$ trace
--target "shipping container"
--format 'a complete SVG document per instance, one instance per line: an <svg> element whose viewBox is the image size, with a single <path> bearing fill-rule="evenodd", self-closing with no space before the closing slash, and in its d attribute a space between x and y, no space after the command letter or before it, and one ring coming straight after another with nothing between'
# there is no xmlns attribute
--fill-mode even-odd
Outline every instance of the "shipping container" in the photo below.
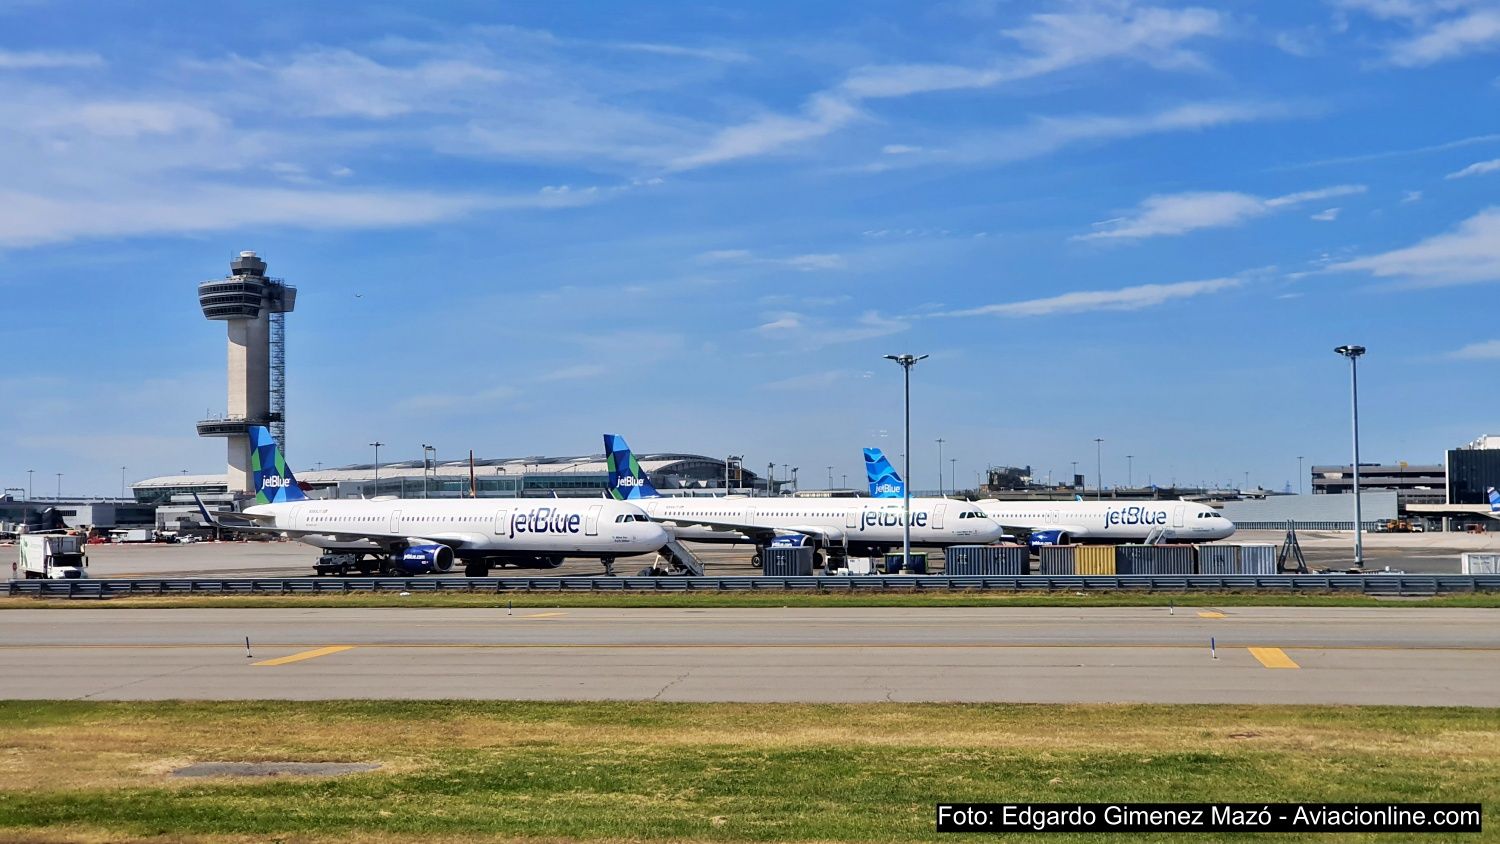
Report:
<svg viewBox="0 0 1500 844"><path fill-rule="evenodd" d="M813 572L814 547L768 547L763 551L764 575L780 577L811 576Z"/></svg>
<svg viewBox="0 0 1500 844"><path fill-rule="evenodd" d="M1039 547L1039 562L1040 574L1054 576L1071 576L1076 573L1075 564L1075 556L1078 546L1068 545L1049 545Z"/></svg>
<svg viewBox="0 0 1500 844"><path fill-rule="evenodd" d="M1198 573L1208 575L1232 575L1240 573L1240 546L1224 544L1204 544L1197 546Z"/></svg>
<svg viewBox="0 0 1500 844"><path fill-rule="evenodd" d="M1273 575L1278 573L1277 546L1269 544L1245 544L1240 546L1240 573L1250 575Z"/></svg>
<svg viewBox="0 0 1500 844"><path fill-rule="evenodd" d="M1029 548L1019 545L976 545L972 546L952 546L945 550L945 573L952 576L1011 576L1025 574L1029 558Z"/></svg>
<svg viewBox="0 0 1500 844"><path fill-rule="evenodd" d="M1079 546L1075 555L1075 570L1078 575L1105 576L1112 576L1116 574L1116 552L1114 546L1100 545Z"/></svg>
<svg viewBox="0 0 1500 844"><path fill-rule="evenodd" d="M1489 575L1500 574L1500 554L1494 553L1479 553L1471 552L1462 554L1462 563L1461 570L1464 575Z"/></svg>
<svg viewBox="0 0 1500 844"><path fill-rule="evenodd" d="M1196 571L1192 546L1174 545L1116 545L1116 573L1122 575L1191 575Z"/></svg>
<svg viewBox="0 0 1500 844"><path fill-rule="evenodd" d="M903 553L897 552L887 554L885 560L885 574L898 574L903 573ZM911 570L904 573L925 573L927 569L927 553L914 551L910 553Z"/></svg>

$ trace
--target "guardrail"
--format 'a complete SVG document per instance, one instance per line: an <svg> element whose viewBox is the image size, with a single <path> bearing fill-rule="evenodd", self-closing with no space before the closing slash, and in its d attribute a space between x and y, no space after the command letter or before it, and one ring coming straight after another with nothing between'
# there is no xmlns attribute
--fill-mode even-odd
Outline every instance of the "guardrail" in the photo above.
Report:
<svg viewBox="0 0 1500 844"><path fill-rule="evenodd" d="M626 592L674 593L716 591L792 591L833 593L899 591L933 592L976 591L1054 592L1073 591L1133 591L1164 592L1253 590L1282 593L1324 592L1392 596L1428 596L1459 593L1500 591L1500 575L1417 575L1395 574L1359 575L1321 575L951 576L672 577L338 578L152 579L10 580L9 596L91 598L157 595L194 595L339 594L382 592L503 594L525 592L575 593Z"/></svg>

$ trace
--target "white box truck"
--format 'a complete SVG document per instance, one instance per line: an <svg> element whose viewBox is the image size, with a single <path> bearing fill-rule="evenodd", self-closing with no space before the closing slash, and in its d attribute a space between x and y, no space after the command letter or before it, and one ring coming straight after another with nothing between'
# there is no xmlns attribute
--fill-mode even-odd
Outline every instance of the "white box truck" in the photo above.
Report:
<svg viewBox="0 0 1500 844"><path fill-rule="evenodd" d="M23 534L18 538L19 560L15 569L15 577L27 579L75 579L86 578L87 558L84 552L84 536L57 534Z"/></svg>

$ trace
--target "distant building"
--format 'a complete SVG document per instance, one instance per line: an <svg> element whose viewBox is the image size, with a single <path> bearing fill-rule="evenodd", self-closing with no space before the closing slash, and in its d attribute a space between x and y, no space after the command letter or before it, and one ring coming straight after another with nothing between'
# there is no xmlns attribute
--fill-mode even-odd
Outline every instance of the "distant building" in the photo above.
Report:
<svg viewBox="0 0 1500 844"><path fill-rule="evenodd" d="M1400 462L1396 464L1360 464L1360 491L1395 491L1400 505L1413 503L1426 504L1443 502L1446 496L1447 477L1444 466L1432 464L1417 465ZM1338 465L1314 465L1311 470L1311 490L1313 494L1343 495L1353 493L1353 464Z"/></svg>
<svg viewBox="0 0 1500 844"><path fill-rule="evenodd" d="M1448 450L1446 454L1446 504L1479 505L1489 503L1485 492L1490 486L1500 487L1500 435L1483 435L1467 445L1460 448Z"/></svg>

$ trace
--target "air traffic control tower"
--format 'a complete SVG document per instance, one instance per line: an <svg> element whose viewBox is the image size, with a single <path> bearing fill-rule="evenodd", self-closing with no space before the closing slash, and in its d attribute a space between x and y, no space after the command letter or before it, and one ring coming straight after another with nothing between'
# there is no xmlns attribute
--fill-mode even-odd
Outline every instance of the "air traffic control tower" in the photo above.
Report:
<svg viewBox="0 0 1500 844"><path fill-rule="evenodd" d="M230 276L200 283L197 291L204 318L228 322L227 405L225 417L197 422L198 435L205 437L224 437L228 441L228 492L252 492L250 469L251 447L247 429L253 425L267 425L285 451L285 315L295 308L296 289L265 275L266 263L252 251L244 251L230 263Z"/></svg>

